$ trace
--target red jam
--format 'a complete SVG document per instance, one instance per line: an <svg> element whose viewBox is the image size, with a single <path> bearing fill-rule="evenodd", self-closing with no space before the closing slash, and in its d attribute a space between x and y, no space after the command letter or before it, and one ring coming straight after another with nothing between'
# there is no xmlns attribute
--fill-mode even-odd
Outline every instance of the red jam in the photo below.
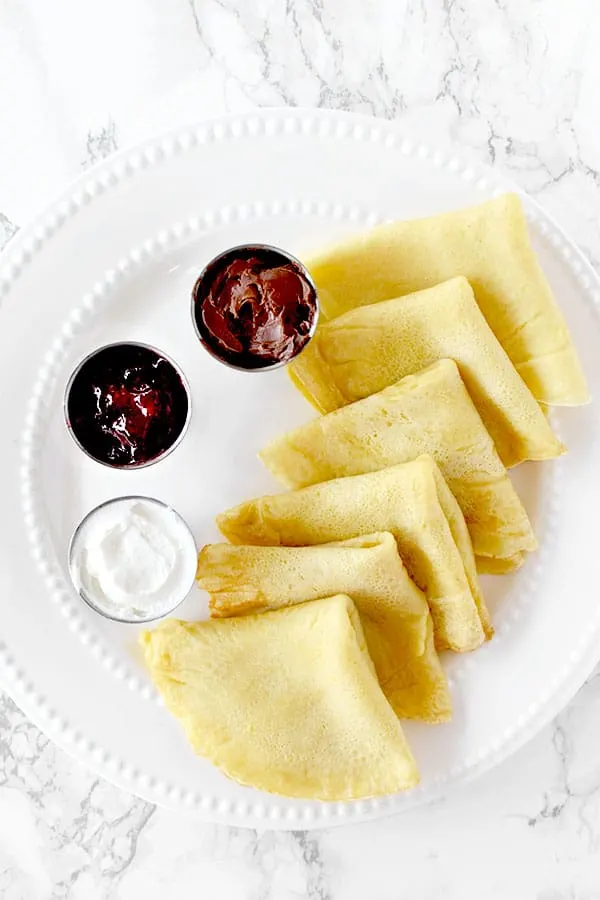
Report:
<svg viewBox="0 0 600 900"><path fill-rule="evenodd" d="M172 363L152 348L134 344L123 343L104 347L85 361L74 376L67 398L67 422L78 442L88 454L98 461L114 467L135 467L154 461L168 451L181 435L188 417L189 404L187 391L180 375Z"/></svg>
<svg viewBox="0 0 600 900"><path fill-rule="evenodd" d="M233 249L214 260L196 282L193 293L195 322L201 339L214 355L234 366L246 369L266 368L292 359L303 349L313 333L317 315L316 289L298 262L274 248L252 245Z"/></svg>

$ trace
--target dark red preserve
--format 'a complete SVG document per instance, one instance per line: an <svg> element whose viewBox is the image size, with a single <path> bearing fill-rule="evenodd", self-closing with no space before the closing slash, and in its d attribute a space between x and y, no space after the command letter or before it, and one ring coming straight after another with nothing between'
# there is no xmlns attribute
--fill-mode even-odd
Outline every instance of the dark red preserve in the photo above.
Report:
<svg viewBox="0 0 600 900"><path fill-rule="evenodd" d="M263 245L247 245L233 248L212 261L197 280L193 293L193 313L198 335L213 355L233 366L244 369L263 369L291 361L307 344L315 329L318 310L316 290L304 267L292 257L276 248Z"/></svg>
<svg viewBox="0 0 600 900"><path fill-rule="evenodd" d="M189 406L188 392L176 367L156 349L133 343L121 343L104 347L86 359L74 376L68 390L66 405L67 423L77 441L88 454L99 462L115 467L136 467L155 461L172 447L183 432L188 418Z"/></svg>

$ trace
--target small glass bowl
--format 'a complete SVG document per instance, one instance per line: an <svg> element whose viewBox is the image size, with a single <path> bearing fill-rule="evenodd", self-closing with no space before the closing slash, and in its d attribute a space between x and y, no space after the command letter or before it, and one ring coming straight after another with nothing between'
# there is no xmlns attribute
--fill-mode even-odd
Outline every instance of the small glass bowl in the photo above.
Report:
<svg viewBox="0 0 600 900"><path fill-rule="evenodd" d="M80 597L92 610L107 619L124 624L143 624L158 620L172 613L185 600L194 584L197 570L197 544L190 528L184 519L173 507L153 497L141 495L125 495L110 499L96 506L87 513L74 530L69 544L67 556L69 572L73 586ZM104 608L95 601L86 590L78 574L77 555L79 543L96 515L109 507L123 503L134 503L136 502L151 505L172 516L181 530L183 541L186 545L185 553L188 559L184 561L189 570L189 579L185 578L181 594L175 602L168 604L158 612L153 611L147 615L120 615L112 609Z"/></svg>
<svg viewBox="0 0 600 900"><path fill-rule="evenodd" d="M191 316L195 332L202 346L211 356L229 368L245 372L269 372L287 366L303 352L310 342L316 330L319 317L319 308L318 293L312 277L303 263L291 254L276 246L262 243L239 244L222 252L213 258L203 269L194 284L191 297ZM203 332L196 315L199 291L206 286L226 263L241 257L264 254L266 253L279 257L282 265L291 264L299 273L311 288L314 311L310 329L303 344L292 356L287 359L261 365L246 365L234 362L235 354L229 354L212 344Z"/></svg>
<svg viewBox="0 0 600 900"><path fill-rule="evenodd" d="M165 458L177 448L182 441L188 429L192 413L191 390L187 379L179 365L167 354L149 343L133 341L119 341L103 345L85 356L77 365L70 376L65 389L63 404L64 416L67 428L77 446L87 457L104 466L111 469L127 471L144 468L155 464ZM69 410L69 402L72 389L83 368L92 360L103 352L120 347L141 348L165 360L172 368L181 382L187 398L187 414L181 430L171 445L152 458L139 463L119 464L102 459L92 453L79 438L71 421Z"/></svg>

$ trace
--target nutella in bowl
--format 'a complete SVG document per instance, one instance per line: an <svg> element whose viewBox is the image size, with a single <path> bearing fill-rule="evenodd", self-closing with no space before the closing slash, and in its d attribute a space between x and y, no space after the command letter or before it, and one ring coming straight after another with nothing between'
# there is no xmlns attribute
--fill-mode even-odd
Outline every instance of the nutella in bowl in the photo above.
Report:
<svg viewBox="0 0 600 900"><path fill-rule="evenodd" d="M164 353L149 345L133 342L108 344L88 355L74 371L67 385L65 396L65 415L68 428L76 443L89 457L109 467L124 469L140 468L156 462L174 449L182 439L190 419L191 408L189 388L180 369Z"/></svg>
<svg viewBox="0 0 600 900"><path fill-rule="evenodd" d="M287 252L268 245L254 244L234 247L214 258L205 268L195 283L192 295L192 314L196 332L202 344L214 357L234 368L253 371L270 369L289 363L305 348L315 331L318 315L318 303L316 289L305 267Z"/></svg>

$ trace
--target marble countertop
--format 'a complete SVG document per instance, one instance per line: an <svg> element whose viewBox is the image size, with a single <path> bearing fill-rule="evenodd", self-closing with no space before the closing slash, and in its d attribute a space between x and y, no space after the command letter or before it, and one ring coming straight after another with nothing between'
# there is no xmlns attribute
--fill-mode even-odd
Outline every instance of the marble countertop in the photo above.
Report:
<svg viewBox="0 0 600 900"><path fill-rule="evenodd" d="M0 247L70 179L97 160L156 131L215 114L270 105L295 105L339 108L398 119L410 133L432 141L451 138L507 173L542 202L581 246L596 266L600 266L600 136L597 113L600 78L600 10L596 0L385 0L92 0L0 0ZM202 897L224 900L505 900L598 900L600 896L600 670L552 725L502 767L434 805L394 819L326 832L263 833L213 826L151 806L120 791L79 767L51 743L0 693L0 896L5 900L154 900Z"/></svg>

